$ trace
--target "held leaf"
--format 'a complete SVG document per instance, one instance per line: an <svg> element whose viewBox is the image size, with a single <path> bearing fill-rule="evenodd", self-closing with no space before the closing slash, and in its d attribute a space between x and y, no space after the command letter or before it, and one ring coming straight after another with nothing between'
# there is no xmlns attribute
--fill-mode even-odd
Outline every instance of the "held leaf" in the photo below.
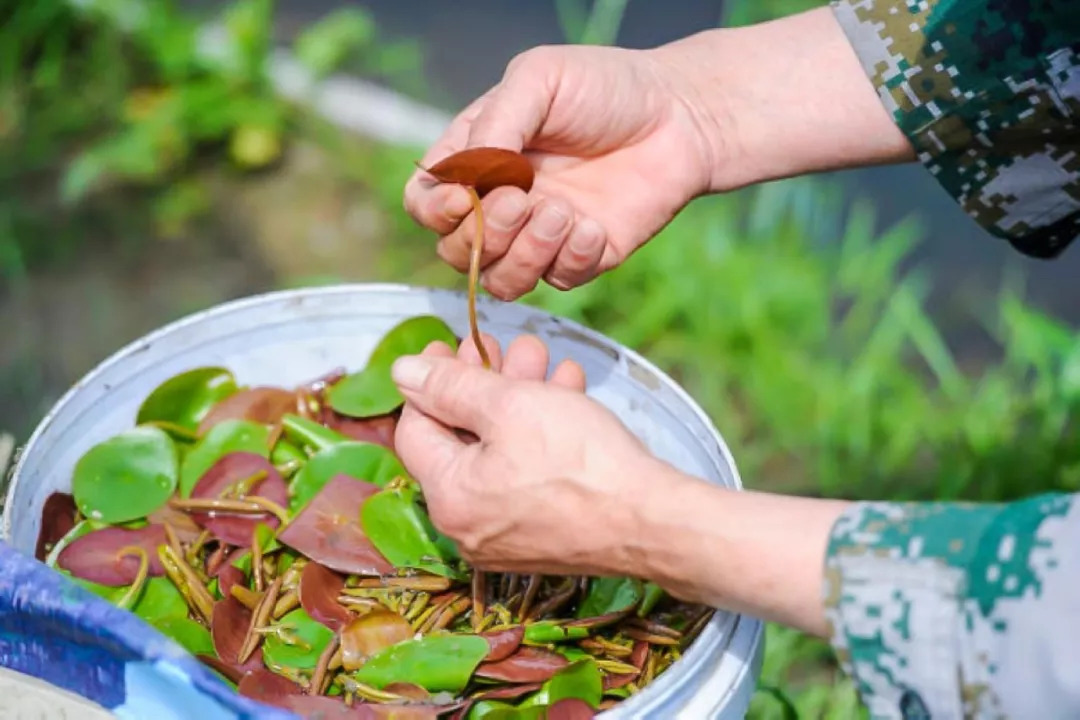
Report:
<svg viewBox="0 0 1080 720"><path fill-rule="evenodd" d="M361 418L385 415L402 405L404 400L390 374L391 366L400 356L420 354L432 341L442 341L456 349L457 343L456 335L443 320L434 316L419 316L408 319L391 329L374 350L364 370L347 376L329 389L328 396L329 404L336 412L350 417Z"/></svg>
<svg viewBox="0 0 1080 720"><path fill-rule="evenodd" d="M472 635L448 635L430 635L396 644L372 656L354 675L355 680L381 689L394 682L405 682L418 685L431 692L445 692L458 693L465 688L476 668L490 650L488 642L480 637Z"/></svg>
<svg viewBox="0 0 1080 720"><path fill-rule="evenodd" d="M311 457L290 483L290 510L294 513L303 508L335 475L342 474L383 487L392 479L406 474L405 469L394 453L380 445L350 441L331 446L321 450Z"/></svg>
<svg viewBox="0 0 1080 720"><path fill-rule="evenodd" d="M384 557L398 568L420 569L446 577L462 579L461 575L448 564L454 559L446 553L446 546L437 543L437 538L429 532L431 527L424 512L416 501L414 491L406 487L391 486L382 490L365 500L361 509L361 520L365 534Z"/></svg>
<svg viewBox="0 0 1080 720"><path fill-rule="evenodd" d="M76 465L72 481L74 498L81 513L89 518L110 523L119 523L144 518L165 503L177 486L178 460L174 441L163 431L153 427L138 427L99 443L82 456Z"/></svg>
<svg viewBox="0 0 1080 720"><path fill-rule="evenodd" d="M236 452L252 453L265 458L269 455L270 430L267 426L244 420L227 420L216 425L206 433L186 455L181 468L179 490L181 497L187 498L204 474L224 456Z"/></svg>
<svg viewBox="0 0 1080 720"><path fill-rule="evenodd" d="M443 183L451 183L474 187L479 196L483 197L494 189L504 186L514 186L527 193L531 189L535 175L533 167L527 158L521 154L507 149L490 147L478 147L464 150L449 156L429 168L420 167Z"/></svg>
<svg viewBox="0 0 1080 720"><path fill-rule="evenodd" d="M228 369L220 367L204 367L194 369L175 376L162 383L144 400L137 413L136 424L159 423L173 424L194 432L213 406L237 391L237 386L233 375Z"/></svg>

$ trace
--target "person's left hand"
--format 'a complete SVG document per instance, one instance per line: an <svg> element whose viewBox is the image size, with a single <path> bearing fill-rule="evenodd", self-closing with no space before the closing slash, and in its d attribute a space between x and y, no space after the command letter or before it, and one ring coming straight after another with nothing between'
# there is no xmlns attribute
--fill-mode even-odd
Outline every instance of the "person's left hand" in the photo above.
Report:
<svg viewBox="0 0 1080 720"><path fill-rule="evenodd" d="M623 574L644 569L634 547L640 512L654 488L655 466L659 463L610 411L584 395L585 375L576 364L563 362L545 383L549 359L547 348L534 336L522 336L510 345L503 361L497 343L485 341L494 370L482 369L472 341L465 341L457 359L449 347L438 342L419 355L398 360L393 375L407 401L396 431L395 447L409 473L421 484L433 523L456 542L465 559L484 570L558 574ZM458 430L469 431L477 440L464 439Z"/></svg>

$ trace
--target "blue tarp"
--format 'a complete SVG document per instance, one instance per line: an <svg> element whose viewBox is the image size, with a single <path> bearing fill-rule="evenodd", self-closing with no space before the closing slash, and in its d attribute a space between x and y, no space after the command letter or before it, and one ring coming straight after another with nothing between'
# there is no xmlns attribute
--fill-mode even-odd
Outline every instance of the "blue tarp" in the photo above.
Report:
<svg viewBox="0 0 1080 720"><path fill-rule="evenodd" d="M201 720L298 720L294 714L259 704L237 694L216 675L179 646L134 615L117 608L75 584L43 564L22 555L0 542L0 666L41 679L97 703L124 720L174 720L197 718Z"/></svg>

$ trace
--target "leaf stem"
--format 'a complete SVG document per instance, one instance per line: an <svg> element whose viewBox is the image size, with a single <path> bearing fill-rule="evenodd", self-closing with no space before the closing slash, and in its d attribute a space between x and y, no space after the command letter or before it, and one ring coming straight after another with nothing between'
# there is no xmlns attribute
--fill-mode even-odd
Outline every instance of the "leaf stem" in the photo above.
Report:
<svg viewBox="0 0 1080 720"><path fill-rule="evenodd" d="M476 228L471 249L468 284L468 310L471 335L485 369L491 369L491 362L481 338L478 326L476 307L476 298L478 290L480 263L483 248L484 236L484 216L481 201L474 187L466 186L471 199L476 220Z"/></svg>

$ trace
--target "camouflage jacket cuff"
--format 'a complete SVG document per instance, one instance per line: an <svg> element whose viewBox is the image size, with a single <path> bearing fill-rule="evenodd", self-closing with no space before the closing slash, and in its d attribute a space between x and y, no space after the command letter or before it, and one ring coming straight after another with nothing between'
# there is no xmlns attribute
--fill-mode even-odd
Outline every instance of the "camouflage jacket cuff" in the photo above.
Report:
<svg viewBox="0 0 1080 720"><path fill-rule="evenodd" d="M1074 0L1054 0L1016 7L991 0L922 0L832 0L833 11L884 104L917 151L920 160L964 209L989 232L1010 242L1023 253L1046 258L1057 256L1080 232L1080 158L1075 137L1080 130L1080 32Z"/></svg>
<svg viewBox="0 0 1080 720"><path fill-rule="evenodd" d="M851 506L833 527L826 563L825 602L832 644L844 669L853 677L861 696L875 718L1064 717L1063 706L1073 707L1080 680L1042 683L1042 697L1033 697L1028 690L1038 666L1050 659L1075 663L1074 642L1061 639L1063 629L1080 624L1073 610L1080 599L1072 565L1080 559L1080 548L1071 549L1080 532L1079 509L1070 496L1049 495L1004 505L974 505L954 503L858 503Z"/></svg>

